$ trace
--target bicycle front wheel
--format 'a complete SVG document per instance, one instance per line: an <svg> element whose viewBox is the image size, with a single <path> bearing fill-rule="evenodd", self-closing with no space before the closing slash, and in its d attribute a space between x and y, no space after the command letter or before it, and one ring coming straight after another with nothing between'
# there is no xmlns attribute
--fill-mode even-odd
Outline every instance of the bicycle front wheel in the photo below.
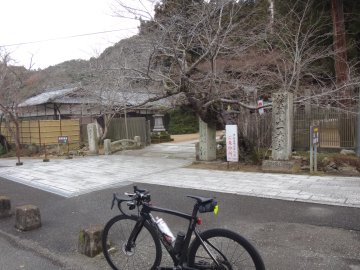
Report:
<svg viewBox="0 0 360 270"><path fill-rule="evenodd" d="M188 264L189 266L197 269L218 270L241 270L246 269L265 270L265 267L261 257L255 248L244 238L238 234L228 230L222 229L212 229L203 232L200 235L209 252L206 251L200 240L196 238L189 249ZM210 257L210 253L214 258L214 259Z"/></svg>
<svg viewBox="0 0 360 270"><path fill-rule="evenodd" d="M107 223L103 231L102 242L103 253L108 263L114 270L147 269L155 270L158 265L160 265L162 253L160 241L157 237L156 233L146 221L140 232L133 247L129 250L126 249L126 245L132 231L134 229L138 219L137 217L121 215L113 218Z"/></svg>

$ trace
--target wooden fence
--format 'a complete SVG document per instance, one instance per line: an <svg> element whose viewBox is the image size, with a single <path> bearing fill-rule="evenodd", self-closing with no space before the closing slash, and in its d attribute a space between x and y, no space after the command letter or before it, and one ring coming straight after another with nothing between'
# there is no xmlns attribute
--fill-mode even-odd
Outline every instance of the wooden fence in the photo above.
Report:
<svg viewBox="0 0 360 270"><path fill-rule="evenodd" d="M58 136L68 136L69 142L71 144L80 142L80 126L79 119L71 119L69 120L38 120L20 121L20 140L21 144L26 145L32 144L39 145L51 145L58 144ZM1 132L7 139L11 143L13 142L13 138L6 127L4 123L1 123ZM13 129L14 127L13 123L12 125Z"/></svg>
<svg viewBox="0 0 360 270"><path fill-rule="evenodd" d="M295 150L304 150L309 149L309 129L312 121L317 120L320 126L320 148L355 148L355 138L356 114L344 112L335 109L319 108L312 108L311 112L307 113L301 109L297 109L294 115L293 146ZM82 125L80 130L79 118L69 120L33 120L20 122L20 139L22 144L51 145L58 143L58 136L68 136L70 143L78 143L82 141L87 141L86 125ZM150 129L149 124L144 117L129 117L125 126L125 118L116 118L111 121L107 137L113 141L124 139L132 139L136 136L140 136L142 143L149 144L150 138ZM250 115L248 128L245 135L254 143L260 146L266 148L271 146L271 110L265 114L261 116ZM13 142L13 138L5 127L4 123L0 123L0 132L6 137L9 142ZM239 127L241 127L243 121L239 121Z"/></svg>
<svg viewBox="0 0 360 270"><path fill-rule="evenodd" d="M260 148L271 148L271 136L272 126L271 128L272 118L271 111L261 115L255 113L247 114L246 117L248 119L244 119L244 117L238 117L238 123L239 129L248 140L253 144Z"/></svg>

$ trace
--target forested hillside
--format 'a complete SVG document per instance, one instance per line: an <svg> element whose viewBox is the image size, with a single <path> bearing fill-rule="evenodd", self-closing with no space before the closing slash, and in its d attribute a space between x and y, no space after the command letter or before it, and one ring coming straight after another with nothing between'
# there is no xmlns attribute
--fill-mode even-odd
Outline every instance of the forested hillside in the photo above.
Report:
<svg viewBox="0 0 360 270"><path fill-rule="evenodd" d="M231 110L240 111L244 108L253 109L258 99L268 99L274 91L283 90L293 92L297 103L308 101L314 104L337 106L348 108L355 104L358 96L356 90L359 83L360 35L360 1L344 0L315 1L309 0L246 0L242 1L218 0L161 0L155 7L155 14L149 13L145 10L135 9L130 4L138 1L124 1L118 0L119 17L125 12L140 19L141 23L138 35L121 41L105 50L99 57L88 60L72 60L38 71L21 72L22 81L15 86L27 97L51 88L60 88L80 83L91 91L95 90L128 91L155 91L158 99L182 93L195 112L206 121L225 121L228 116L227 109L231 104ZM9 85L1 90L8 90Z"/></svg>
<svg viewBox="0 0 360 270"><path fill-rule="evenodd" d="M229 1L210 1L207 5L204 1L185 0L177 1L163 0L156 6L155 15L152 20L142 20L139 36L124 40L107 49L97 58L89 60L72 60L31 73L31 88L36 92L55 87L60 87L80 82L84 85L89 85L95 81L99 82L98 73L107 69L114 69L124 65L125 61L128 66L146 67L149 61L149 55L153 54L152 62L165 67L173 64L171 57L156 56L154 48L161 50L160 42L165 42L172 47L173 38L178 38L177 42L185 43L171 49L185 50L187 60L191 58L188 63L194 63L211 44L209 42L213 35L220 34L215 32L217 26L222 23L222 40L217 40L218 47L210 48L216 56L216 62L214 55L205 57L192 72L201 71L195 76L199 76L215 62L217 71L228 74L227 78L236 79L236 85L256 87L261 90L283 87L298 88L301 84L306 85L322 80L325 84L335 77L334 60L332 53L333 43L332 2L343 2L346 36L347 65L358 67L360 58L360 2L348 0L338 1L305 1L293 0L289 1L261 0L230 2L220 8L221 4ZM280 73L292 73L291 69L297 69L294 65L300 64L307 74L295 79L295 85L283 85L285 78L277 78L285 75ZM205 29L206 24L196 28L196 20L207 20L209 28ZM196 35L204 37L195 41ZM283 62L281 68L279 61Z"/></svg>

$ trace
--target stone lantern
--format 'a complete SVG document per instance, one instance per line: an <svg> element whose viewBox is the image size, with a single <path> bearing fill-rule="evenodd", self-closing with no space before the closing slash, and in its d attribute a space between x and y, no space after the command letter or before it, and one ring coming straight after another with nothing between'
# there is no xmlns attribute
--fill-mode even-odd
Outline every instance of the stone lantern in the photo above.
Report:
<svg viewBox="0 0 360 270"><path fill-rule="evenodd" d="M163 119L164 115L162 114L154 114L153 116L155 121L154 125L153 132L158 132L165 131L165 128L163 123Z"/></svg>

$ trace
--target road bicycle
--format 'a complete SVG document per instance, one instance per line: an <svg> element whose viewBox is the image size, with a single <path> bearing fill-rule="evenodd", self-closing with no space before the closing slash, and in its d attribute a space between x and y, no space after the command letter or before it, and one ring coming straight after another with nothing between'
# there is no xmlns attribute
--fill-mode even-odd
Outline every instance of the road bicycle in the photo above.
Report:
<svg viewBox="0 0 360 270"><path fill-rule="evenodd" d="M243 237L230 230L217 228L200 232L197 226L203 222L197 213L218 212L218 204L214 199L197 196L186 196L195 200L192 215L151 205L151 197L149 191L134 186L134 193L125 193L126 197L119 197L115 193L113 196L111 209L117 204L121 214L110 219L105 226L102 237L102 243L103 253L109 265L115 270L131 269L136 270L200 270L230 270L249 269L264 270L265 266L259 253L253 245ZM173 215L188 220L189 224L186 234L179 232L175 238L163 220L153 216L151 212L158 212ZM161 243L170 256L173 265L169 267L160 266L162 258L162 250ZM137 214L129 214L122 209L123 203L131 210Z"/></svg>

